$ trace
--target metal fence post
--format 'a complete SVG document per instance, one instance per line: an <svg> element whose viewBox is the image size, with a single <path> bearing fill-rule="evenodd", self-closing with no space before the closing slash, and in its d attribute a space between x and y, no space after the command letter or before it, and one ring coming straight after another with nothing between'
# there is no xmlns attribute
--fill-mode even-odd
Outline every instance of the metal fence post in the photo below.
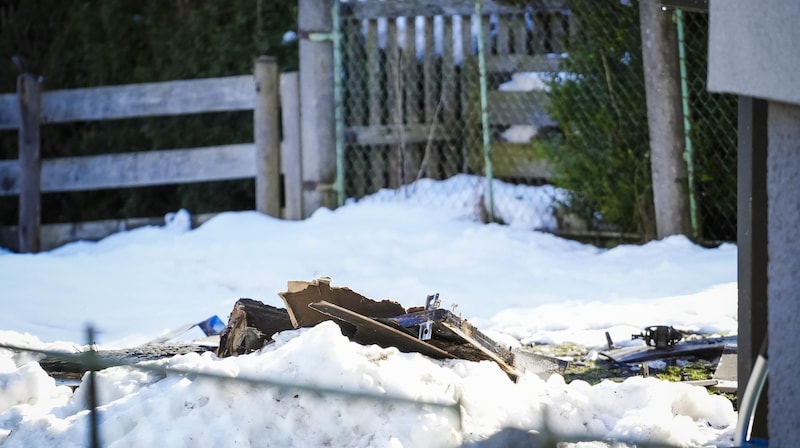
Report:
<svg viewBox="0 0 800 448"><path fill-rule="evenodd" d="M40 246L41 200L40 196L41 182L40 128L41 114L41 86L35 76L30 74L23 74L18 77L17 88L20 112L19 141L19 251L23 253L40 251Z"/></svg>
<svg viewBox="0 0 800 448"><path fill-rule="evenodd" d="M692 131L691 116L687 69L685 36L683 12L681 9L675 9L675 15L678 44L679 67L680 75L682 113L683 117L685 148L684 157L687 167L687 182L689 198L690 212L690 218L693 236L698 239L701 237L696 196L695 173L693 146L691 135Z"/></svg>
<svg viewBox="0 0 800 448"><path fill-rule="evenodd" d="M89 372L89 387L87 399L90 412L90 448L98 448L102 445L100 443L99 418L97 409L98 401L96 379L96 372L98 361L97 353L94 348L95 340L95 334L93 326L87 326L87 342L89 349L86 355L90 359Z"/></svg>

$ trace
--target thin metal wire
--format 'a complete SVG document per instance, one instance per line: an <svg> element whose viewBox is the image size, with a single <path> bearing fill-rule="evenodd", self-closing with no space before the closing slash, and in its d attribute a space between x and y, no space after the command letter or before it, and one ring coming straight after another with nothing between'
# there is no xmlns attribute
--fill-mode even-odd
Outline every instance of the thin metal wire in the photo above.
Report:
<svg viewBox="0 0 800 448"><path fill-rule="evenodd" d="M90 444L91 448L100 448L99 419L97 408L98 404L96 379L95 370L89 370L89 377L88 403L90 408ZM92 357L97 357L94 347L95 341L95 332L93 326L87 326L87 343L90 348L86 355Z"/></svg>

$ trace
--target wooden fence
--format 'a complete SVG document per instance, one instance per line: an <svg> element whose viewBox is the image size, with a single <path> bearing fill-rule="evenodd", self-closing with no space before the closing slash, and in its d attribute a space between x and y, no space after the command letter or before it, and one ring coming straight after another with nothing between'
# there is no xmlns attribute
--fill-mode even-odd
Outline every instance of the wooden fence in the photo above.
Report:
<svg viewBox="0 0 800 448"><path fill-rule="evenodd" d="M393 188L414 181L416 177L446 178L460 172L483 172L478 62L475 23L475 2L471 0L408 0L391 2L364 0L341 4L344 72L348 78L345 88L345 128L348 156L354 161L348 174L348 195L358 197L385 187ZM500 2L484 1L482 19L487 77L489 81L488 112L491 127L498 128L516 125L530 125L542 128L555 125L545 112L546 93L541 91L518 92L496 90L497 85L516 72L550 72L558 70L566 40L578 28L564 0L544 0L529 6L509 6ZM496 175L503 177L546 179L550 170L543 161L530 154L530 146L509 144L496 139L491 144ZM414 25L419 19L424 22L423 33ZM437 39L434 27L439 27L442 37Z"/></svg>
<svg viewBox="0 0 800 448"><path fill-rule="evenodd" d="M0 246L24 251L47 249L75 239L98 239L117 231L158 221L154 219L40 225L40 193L181 183L256 177L256 209L274 216L280 216L280 191L284 194L283 218L303 219L321 206L334 206L336 168L333 58L331 0L299 0L300 73L277 75L274 62L264 58L256 62L255 75L42 92L35 78L21 76L17 94L0 95L0 130L19 129L19 160L0 161L0 195L20 195L20 225L0 230ZM476 3L471 0L410 0L391 2L367 0L341 4L343 74L362 74L365 79L345 83L343 141L346 158L360 157L365 163L346 165L345 197L359 197L385 187L396 187L420 177L445 178L460 172L483 172L476 48L472 24ZM39 126L55 123L230 111L254 111L254 143L247 144L49 159L40 159ZM557 69L564 41L577 28L563 0L543 0L526 9L485 0L483 14L487 73L493 80L522 71L551 71ZM488 101L490 126L549 123L541 105L546 99L543 92L505 92L489 88ZM501 177L547 178L549 169L529 151L529 146L492 142L494 172ZM407 26L402 36L396 18L423 18L429 31L436 16L441 17L445 37L441 53L435 53L433 32L425 34L423 58L414 53L414 26ZM278 101L283 109L283 142L278 142ZM379 45L379 21L387 22L385 45ZM462 23L460 36L454 34L456 17ZM456 61L455 48L463 48L463 60ZM354 185L352 179L361 177L362 185Z"/></svg>
<svg viewBox="0 0 800 448"><path fill-rule="evenodd" d="M255 178L257 210L272 216L294 219L302 218L301 199L298 73L286 73L279 76L275 59L261 56L256 61L253 75L42 92L40 83L30 75L19 76L17 94L0 95L0 130L17 129L19 134L19 159L0 161L0 195L19 195L20 211L19 226L0 228L0 246L26 252L35 252L78 239L98 239L117 231L161 221L153 218L82 223L40 225L40 193L133 187L233 179ZM47 159L40 159L40 126L53 123L118 119L148 116L177 115L252 109L254 118L254 143L194 148L136 152ZM282 143L280 139L279 107L282 108ZM281 191L284 195L285 208L281 208Z"/></svg>

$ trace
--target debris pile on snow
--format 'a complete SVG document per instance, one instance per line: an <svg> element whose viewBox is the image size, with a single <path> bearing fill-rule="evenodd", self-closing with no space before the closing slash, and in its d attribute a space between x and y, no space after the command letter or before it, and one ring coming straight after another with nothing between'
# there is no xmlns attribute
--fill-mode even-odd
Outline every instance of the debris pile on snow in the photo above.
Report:
<svg viewBox="0 0 800 448"><path fill-rule="evenodd" d="M97 373L101 441L112 446L253 446L456 447L463 443L481 441L508 427L539 431L546 427L560 434L588 438L659 441L680 446L729 445L737 416L726 398L709 394L702 388L648 378L631 378L621 383L605 382L592 386L580 380L566 384L559 374L546 381L535 375L525 375L515 384L495 363L458 360L435 360L419 354L351 342L332 321L313 326L274 334L274 342L251 354L221 359L211 353L182 355L157 362L169 367L218 374L231 378L226 381L180 375L161 377L128 367L110 368ZM16 367L6 351L0 355L2 389L0 407L0 442L5 447L45 445L86 446L88 439L87 385L83 383L73 394L68 387L58 386L34 362ZM235 381L237 377L271 379L327 389L359 392L361 396L312 392L277 386L259 386ZM445 404L458 404L455 408L410 404L390 397ZM384 395L385 399L369 399L363 395Z"/></svg>
<svg viewBox="0 0 800 448"><path fill-rule="evenodd" d="M217 355L221 357L250 353L271 342L268 336L283 329L312 327L331 319L340 326L344 335L356 342L364 344L376 344L385 348L395 348L405 352L415 352L437 359L459 359L495 362L512 380L516 380L526 372L538 374L545 378L556 371L562 373L567 364L556 359L510 349L497 343L465 320L449 311L439 308L438 294L429 296L424 307L405 308L397 302L389 300L376 301L368 298L346 287L333 287L328 276L309 281L290 281L287 291L279 293L287 308L280 309L249 299L237 300L226 328L222 332Z"/></svg>

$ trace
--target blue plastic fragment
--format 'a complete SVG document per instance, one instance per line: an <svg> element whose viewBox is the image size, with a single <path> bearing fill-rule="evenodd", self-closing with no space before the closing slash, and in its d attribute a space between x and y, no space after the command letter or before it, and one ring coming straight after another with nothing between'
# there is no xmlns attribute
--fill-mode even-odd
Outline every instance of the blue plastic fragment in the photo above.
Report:
<svg viewBox="0 0 800 448"><path fill-rule="evenodd" d="M216 315L215 315L197 324L207 337L208 336L219 335L224 329L227 325Z"/></svg>

